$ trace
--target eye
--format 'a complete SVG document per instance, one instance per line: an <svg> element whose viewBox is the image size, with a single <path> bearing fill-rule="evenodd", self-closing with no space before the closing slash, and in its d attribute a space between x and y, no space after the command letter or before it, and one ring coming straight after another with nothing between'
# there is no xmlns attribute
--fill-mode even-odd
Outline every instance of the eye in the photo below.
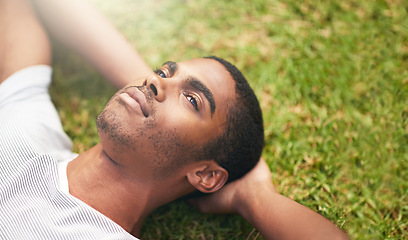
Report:
<svg viewBox="0 0 408 240"><path fill-rule="evenodd" d="M159 76L162 78L169 78L173 77L170 75L172 75L170 71L168 70L166 66L164 66L160 69L156 69L154 72Z"/></svg>
<svg viewBox="0 0 408 240"><path fill-rule="evenodd" d="M198 103L196 99L196 98L191 95L186 95L187 100L192 104L196 111L198 111Z"/></svg>
<svg viewBox="0 0 408 240"><path fill-rule="evenodd" d="M164 73L165 72L160 69L158 69L154 71L156 74L162 78L167 78L166 74Z"/></svg>

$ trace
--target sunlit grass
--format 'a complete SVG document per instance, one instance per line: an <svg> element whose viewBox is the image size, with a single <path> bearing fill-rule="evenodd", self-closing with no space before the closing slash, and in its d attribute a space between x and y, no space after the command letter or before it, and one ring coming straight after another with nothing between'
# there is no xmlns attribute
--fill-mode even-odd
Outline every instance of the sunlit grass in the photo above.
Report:
<svg viewBox="0 0 408 240"><path fill-rule="evenodd" d="M231 61L243 70L260 99L264 115L266 142L264 155L273 173L274 181L279 191L325 216L349 233L352 239L403 239L408 237L408 75L408 4L404 1L277 1L245 0L223 1L208 0L190 1L134 1L128 0L112 1L92 0L127 37L151 66L155 67L167 60L179 61L202 56L217 55ZM81 60L58 49L55 58L55 80L51 90L54 101L58 105L65 129L74 141L74 151L81 152L98 142L94 119L115 90ZM203 215L184 203L175 203L157 210L147 221L143 229L142 239L262 239L253 228L238 216L225 216Z"/></svg>

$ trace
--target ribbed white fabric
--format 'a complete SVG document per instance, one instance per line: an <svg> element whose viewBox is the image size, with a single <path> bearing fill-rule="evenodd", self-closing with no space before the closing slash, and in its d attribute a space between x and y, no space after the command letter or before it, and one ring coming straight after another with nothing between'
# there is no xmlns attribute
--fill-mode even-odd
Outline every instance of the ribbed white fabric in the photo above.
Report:
<svg viewBox="0 0 408 240"><path fill-rule="evenodd" d="M50 82L51 70L50 66L34 66L19 71L11 76L0 85L0 239L136 239L117 224L85 203L61 190L58 185L60 178L66 178L65 172L58 174L57 162L64 162L76 156L71 153L71 142L62 129L58 115L48 95L48 86Z"/></svg>

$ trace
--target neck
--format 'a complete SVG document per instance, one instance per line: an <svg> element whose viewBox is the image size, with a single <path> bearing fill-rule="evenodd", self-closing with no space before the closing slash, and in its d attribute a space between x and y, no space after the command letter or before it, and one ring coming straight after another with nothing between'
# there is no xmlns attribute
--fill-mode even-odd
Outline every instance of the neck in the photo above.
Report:
<svg viewBox="0 0 408 240"><path fill-rule="evenodd" d="M135 235L139 235L140 229L143 221L149 213L164 203L155 201L149 201L149 199L157 199L155 196L154 186L146 184L146 181L139 182L134 179L129 179L123 169L118 165L111 161L107 155L103 151L102 146L98 144L69 163L67 170L70 194L76 197L100 212L121 226L127 231Z"/></svg>

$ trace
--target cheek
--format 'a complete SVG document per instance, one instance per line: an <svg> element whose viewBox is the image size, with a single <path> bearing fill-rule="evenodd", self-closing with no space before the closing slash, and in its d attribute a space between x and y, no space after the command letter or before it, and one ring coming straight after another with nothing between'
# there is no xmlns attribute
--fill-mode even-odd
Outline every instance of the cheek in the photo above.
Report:
<svg viewBox="0 0 408 240"><path fill-rule="evenodd" d="M188 144L192 142L196 144L203 144L214 138L214 137L220 135L217 126L218 120L214 119L202 119L199 114L193 111L186 106L186 102L183 102L183 97L177 99L177 101L166 101L157 107L161 108L156 110L157 126L162 130L172 130L176 131L179 136L182 137L182 141L184 144Z"/></svg>
<svg viewBox="0 0 408 240"><path fill-rule="evenodd" d="M180 169L186 164L194 160L197 156L198 147L191 142L186 142L184 137L179 135L176 129L163 129L155 134L153 134L149 137L149 141L152 146L152 150L154 153L150 159L150 162L154 165L154 170L153 175L155 179L163 179L174 175Z"/></svg>
<svg viewBox="0 0 408 240"><path fill-rule="evenodd" d="M183 104L171 103L167 103L163 105L161 111L158 111L158 119L160 123L162 123L163 127L170 128L175 128L179 129L180 128L188 130L192 130L190 129L199 122L198 117L193 112L188 110Z"/></svg>

